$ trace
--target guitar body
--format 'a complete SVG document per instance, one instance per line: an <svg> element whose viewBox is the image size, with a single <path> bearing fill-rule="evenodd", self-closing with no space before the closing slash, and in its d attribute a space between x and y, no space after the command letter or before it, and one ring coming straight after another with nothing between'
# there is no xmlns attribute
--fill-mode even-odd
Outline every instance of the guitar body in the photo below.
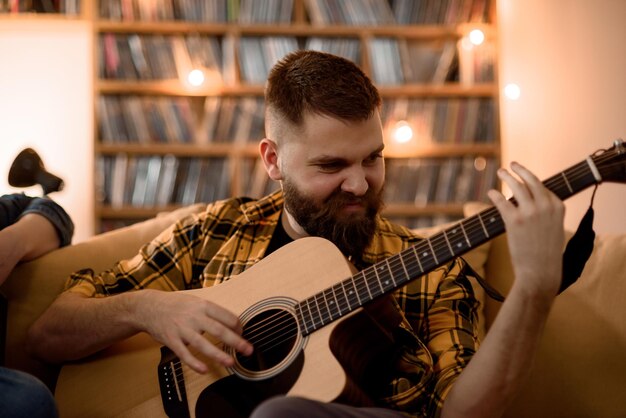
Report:
<svg viewBox="0 0 626 418"><path fill-rule="evenodd" d="M170 388L176 400L186 396L186 402L180 402L166 413L157 369L163 360L163 348L146 334L140 334L113 346L83 361L66 365L61 370L55 393L61 417L108 417L112 416L135 417L198 416L219 418L245 416L262 400L277 394L286 393L329 402L337 399L362 405L367 400L343 370L362 370L363 357L342 340L350 339L349 330L356 330L355 338L363 338L364 333L373 339L367 343L369 353L381 352L381 342L385 340L385 334L372 332L382 328L362 309L357 310L305 337L300 334L286 342L276 355L269 359L270 365L266 368L258 366L269 362L266 358L249 369L244 367L228 369L206 360L211 370L205 375L200 375L184 365L171 366L167 361L164 367L179 367L174 373L183 374L185 381ZM256 318L288 312L296 301L303 300L353 274L353 267L331 243L319 238L304 238L287 245L235 278L214 287L185 291L225 307L242 318L245 334L246 326L254 327ZM333 332L342 329L340 338ZM340 364L336 357L343 358L344 365ZM356 361L350 366L350 356ZM369 332L362 333L364 326Z"/></svg>

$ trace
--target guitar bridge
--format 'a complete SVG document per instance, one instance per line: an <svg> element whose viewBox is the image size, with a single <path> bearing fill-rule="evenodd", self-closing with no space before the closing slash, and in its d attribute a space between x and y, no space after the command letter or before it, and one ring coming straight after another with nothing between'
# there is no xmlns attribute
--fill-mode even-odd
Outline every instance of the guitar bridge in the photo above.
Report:
<svg viewBox="0 0 626 418"><path fill-rule="evenodd" d="M180 360L168 347L161 346L161 359L157 370L160 392L164 410L167 416L171 418L188 418L190 417L183 372Z"/></svg>

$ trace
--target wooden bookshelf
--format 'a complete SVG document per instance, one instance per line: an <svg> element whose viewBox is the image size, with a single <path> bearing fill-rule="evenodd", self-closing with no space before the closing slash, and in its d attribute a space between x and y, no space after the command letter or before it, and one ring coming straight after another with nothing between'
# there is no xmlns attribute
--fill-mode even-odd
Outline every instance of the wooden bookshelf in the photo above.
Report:
<svg viewBox="0 0 626 418"><path fill-rule="evenodd" d="M120 14L116 20L100 16L101 7L97 0L87 0L84 13L93 16L94 44L94 113L95 117L94 150L97 163L96 176L99 180L95 214L97 230L102 221L137 221L191 202L177 200L174 191L167 201L160 204L140 205L120 201L122 194L118 189L116 205L111 204L111 183L132 185L132 179L123 177L116 169L120 162L134 166L146 166L150 157L175 158L180 160L207 159L224 159L229 175L228 195L249 194L249 177L259 176L260 171L254 161L258 154L255 136L245 140L229 138L198 139L200 128L206 123L208 103L214 99L221 111L227 100L239 100L263 97L263 83L247 81L241 58L242 39L253 38L262 41L276 36L293 40L301 47L307 39L317 37L325 39L352 39L358 43L358 64L373 78L385 102L424 106L436 107L446 113L448 106L466 113L465 104L471 102L475 114L478 104L489 102L489 116L479 115L488 126L480 132L488 132L489 138L461 138L461 133L455 132L456 138L432 138L400 159L409 160L445 161L451 159L465 160L475 157L496 165L500 155L498 119L496 57L492 57L491 79L467 81L452 79L429 82L405 81L387 84L376 83L372 45L374 39L390 39L400 45L424 42L445 42L458 44L472 29L480 29L484 34L487 43L495 44L497 33L495 22L494 0L459 0L458 4L486 4L485 21L447 23L358 25L317 23L312 19L307 0L294 0L290 21L270 24L226 22L204 22L170 19L143 21L136 17L139 0L133 0L135 20L126 20ZM152 38L162 42L178 42L191 36L213 38L221 43L221 60L231 57L230 68L222 73L220 82L198 87L190 87L178 77L120 77L107 74L113 44L130 49L130 37L146 45ZM164 125L167 131L187 132L185 141L171 135L164 139L146 138L132 135L154 129L148 120L130 127L116 139L117 125L127 126L128 120L140 113L131 110L155 105L152 100L163 100L158 104L163 112L187 115L193 123L176 120L175 126ZM387 202L385 214L393 217L410 218L439 215L453 218L462 216L462 201L416 203L392 200ZM438 114L433 110L431 124L441 124ZM164 114L151 113L154 120L165 119ZM463 129L465 123L447 116ZM441 134L451 131L439 126ZM262 108L254 107L255 113L262 112ZM127 59L122 65L131 66ZM236 113L242 110L235 104Z"/></svg>
<svg viewBox="0 0 626 418"><path fill-rule="evenodd" d="M43 19L57 19L61 20L85 18L90 17L85 14L85 7L83 7L83 0L63 0L55 1L21 0L0 0L0 20L23 19L30 19L34 20Z"/></svg>

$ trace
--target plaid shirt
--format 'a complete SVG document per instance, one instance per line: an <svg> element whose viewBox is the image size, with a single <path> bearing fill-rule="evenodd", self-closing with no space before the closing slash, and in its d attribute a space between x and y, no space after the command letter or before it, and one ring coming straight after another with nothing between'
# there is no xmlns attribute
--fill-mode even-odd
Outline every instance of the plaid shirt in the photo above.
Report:
<svg viewBox="0 0 626 418"><path fill-rule="evenodd" d="M203 213L191 215L179 221L142 248L134 258L118 262L112 269L97 275L90 269L78 271L71 276L66 286L68 290L92 297L103 297L127 291L147 288L170 291L212 286L242 272L262 259L280 218L283 205L283 197L280 191L257 201L245 198L231 199L210 204ZM452 384L473 355L478 345L476 312L478 305L466 275L473 274L461 258L411 282L397 291L394 300L402 322L394 331L397 341L402 341L401 347L391 361L391 374L376 386L375 393L381 404L400 410L411 416L438 416L445 398ZM363 257L366 267L397 253L422 239L405 228L380 218L376 235Z"/></svg>

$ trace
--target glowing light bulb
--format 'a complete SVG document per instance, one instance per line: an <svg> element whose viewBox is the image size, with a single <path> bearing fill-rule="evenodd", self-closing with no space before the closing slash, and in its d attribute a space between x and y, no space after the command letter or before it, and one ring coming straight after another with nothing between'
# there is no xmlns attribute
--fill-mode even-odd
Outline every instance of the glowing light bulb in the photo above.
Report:
<svg viewBox="0 0 626 418"><path fill-rule="evenodd" d="M485 40L485 36L482 30L478 29L475 29L470 32L468 36L469 40L472 44L477 46L482 44Z"/></svg>
<svg viewBox="0 0 626 418"><path fill-rule="evenodd" d="M485 170L487 163L486 159L484 157L478 156L480 157L476 157L474 161L474 167L477 171L481 171Z"/></svg>
<svg viewBox="0 0 626 418"><path fill-rule="evenodd" d="M504 93L507 98L511 100L518 100L521 95L521 91L520 87L516 84L512 83L510 83L506 85L504 89Z"/></svg>
<svg viewBox="0 0 626 418"><path fill-rule="evenodd" d="M204 73L200 70L199 69L195 69L191 71L190 71L187 77L187 81L193 86L199 86L203 84L205 79Z"/></svg>
<svg viewBox="0 0 626 418"><path fill-rule="evenodd" d="M400 121L396 123L392 136L394 140L398 143L407 143L412 139L413 135L413 131L410 125L405 121Z"/></svg>

